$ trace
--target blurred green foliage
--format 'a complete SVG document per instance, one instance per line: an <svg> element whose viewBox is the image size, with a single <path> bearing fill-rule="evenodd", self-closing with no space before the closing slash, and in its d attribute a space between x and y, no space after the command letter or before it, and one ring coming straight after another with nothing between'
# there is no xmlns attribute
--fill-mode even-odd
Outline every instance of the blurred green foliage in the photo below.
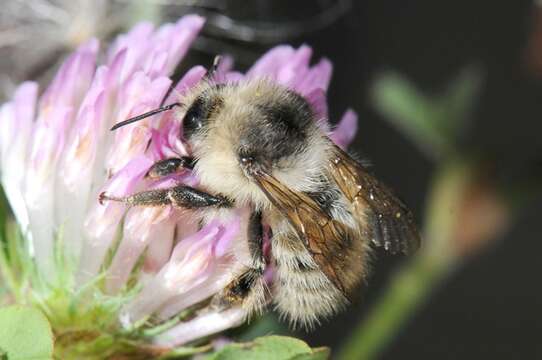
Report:
<svg viewBox="0 0 542 360"><path fill-rule="evenodd" d="M427 95L423 93L403 76L393 72L385 72L377 78L372 89L372 98L375 108L389 121L401 131L430 158L438 158L458 153L457 144L457 139L471 115L471 111L482 83L482 73L478 67L470 66L463 70L442 94L436 95Z"/></svg>
<svg viewBox="0 0 542 360"><path fill-rule="evenodd" d="M479 187L479 164L471 160L472 155L458 145L461 134L467 126L482 83L482 73L479 68L471 66L463 70L441 95L426 95L404 77L392 72L385 73L378 77L372 89L372 103L381 114L435 162L435 171L428 193L424 219L422 247L415 256L405 262L396 272L365 319L357 327L341 349L337 358L342 360L359 359L375 359L381 353L408 320L424 302L434 288L444 280L462 257L496 234L501 229L498 225L487 231L468 230L464 234L457 230L463 225L463 216L469 216L481 220L472 222L483 229L487 206L495 208L488 211L497 214L494 218L499 221L508 214L504 209L507 205L502 203L491 183L484 183ZM472 213L464 214L466 208L473 208Z"/></svg>

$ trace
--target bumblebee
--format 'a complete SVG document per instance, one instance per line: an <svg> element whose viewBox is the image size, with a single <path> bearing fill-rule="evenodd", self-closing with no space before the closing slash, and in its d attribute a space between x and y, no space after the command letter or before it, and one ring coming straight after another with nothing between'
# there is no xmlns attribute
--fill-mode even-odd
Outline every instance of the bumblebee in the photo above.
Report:
<svg viewBox="0 0 542 360"><path fill-rule="evenodd" d="M262 309L268 301L263 278L266 262L263 252L263 225L270 227L272 261L275 269L272 287L272 300L279 312L295 326L300 325L309 328L344 308L368 274L371 249L376 246L394 253L410 253L419 247L420 239L412 213L387 187L370 174L366 168L329 140L327 129L323 129L310 105L300 94L265 79L257 79L228 84L216 84L212 79L217 62L207 76L178 102L117 124L116 128L166 110L175 109L181 122L181 136L190 150L192 157L164 159L149 168L149 177L161 177L186 168L195 172L201 181L197 189L183 185L166 189L146 191L120 198L102 194L100 200L118 200L133 206L174 206L193 209L248 207L252 210L247 230L251 263L212 301L223 304L242 304L251 313Z"/></svg>

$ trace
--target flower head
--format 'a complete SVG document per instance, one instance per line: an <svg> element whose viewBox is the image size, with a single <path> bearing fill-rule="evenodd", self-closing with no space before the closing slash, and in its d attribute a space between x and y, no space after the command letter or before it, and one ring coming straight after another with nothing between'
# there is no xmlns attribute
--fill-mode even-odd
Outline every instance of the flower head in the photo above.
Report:
<svg viewBox="0 0 542 360"><path fill-rule="evenodd" d="M241 250L246 239L242 230L249 214L243 209L232 209L228 220L211 220L201 228L190 212L173 208L128 208L116 202L98 203L99 193L106 192L121 196L147 189L157 189L181 183L197 187L199 178L187 171L157 181L144 177L152 163L162 159L189 155L179 136L180 119L172 112L162 114L112 132L107 130L116 123L158 107L173 86L167 101L174 102L200 81L207 70L201 66L192 67L175 85L169 77L185 55L204 22L201 17L190 15L156 29L148 23L139 24L128 33L119 37L106 52L104 64L96 64L100 45L94 39L79 48L64 63L47 89L39 97L36 83L28 82L20 85L11 101L3 105L0 112L1 181L18 223L27 242L27 250L40 276L50 289L65 287L71 293L80 293L83 289L111 297L119 296L124 299L114 312L115 322L126 329L148 328L150 318L159 323L177 317L171 328L154 332L143 340L164 347L173 347L242 323L246 315L243 308L208 309L186 321L179 315L216 294L228 284L249 255ZM326 94L333 68L326 58L310 66L312 52L309 47L278 46L268 52L244 74L232 70L232 60L225 60L218 70L217 81L230 82L253 78L264 77L295 90L307 99L327 129ZM330 137L341 146L346 146L354 136L357 120L355 113L348 110ZM58 251L68 260L69 268L59 266ZM67 268L70 272L71 283L62 283ZM42 294L42 303L47 304L50 298Z"/></svg>

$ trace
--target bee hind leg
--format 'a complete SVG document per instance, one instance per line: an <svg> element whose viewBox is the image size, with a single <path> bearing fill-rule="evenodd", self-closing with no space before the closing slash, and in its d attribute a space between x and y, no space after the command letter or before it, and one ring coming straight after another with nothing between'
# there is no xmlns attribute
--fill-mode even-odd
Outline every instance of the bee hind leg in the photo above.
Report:
<svg viewBox="0 0 542 360"><path fill-rule="evenodd" d="M263 252L263 237L262 216L260 212L252 212L248 226L248 247L251 259L246 269L239 275L223 290L212 299L211 306L226 307L233 305L240 304L246 309L249 316L255 313L261 313L266 305L268 290L264 280L265 260Z"/></svg>
<svg viewBox="0 0 542 360"><path fill-rule="evenodd" d="M116 197L108 195L104 192L100 194L99 201L102 205L106 201L113 201L122 202L130 206L142 206L151 207L172 205L179 208L192 209L208 207L231 207L231 201L225 197L220 195L212 195L188 186L180 185L174 187L140 192L124 197Z"/></svg>

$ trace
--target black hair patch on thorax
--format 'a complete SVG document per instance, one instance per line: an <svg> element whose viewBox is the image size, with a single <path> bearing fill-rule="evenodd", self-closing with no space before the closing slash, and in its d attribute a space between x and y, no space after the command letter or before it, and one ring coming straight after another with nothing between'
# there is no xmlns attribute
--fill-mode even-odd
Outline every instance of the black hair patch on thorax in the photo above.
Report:
<svg viewBox="0 0 542 360"><path fill-rule="evenodd" d="M296 133L303 134L313 121L314 115L310 106L306 100L300 95L291 91L285 91L283 96L278 97L275 99L271 99L267 102L257 104L257 107L270 125L280 131L288 133Z"/></svg>
<svg viewBox="0 0 542 360"><path fill-rule="evenodd" d="M260 158L272 162L304 150L308 141L309 127L314 126L314 115L309 105L302 96L286 90L281 96L271 97L254 105L256 119L252 119L242 132L240 147L242 152L256 159Z"/></svg>

